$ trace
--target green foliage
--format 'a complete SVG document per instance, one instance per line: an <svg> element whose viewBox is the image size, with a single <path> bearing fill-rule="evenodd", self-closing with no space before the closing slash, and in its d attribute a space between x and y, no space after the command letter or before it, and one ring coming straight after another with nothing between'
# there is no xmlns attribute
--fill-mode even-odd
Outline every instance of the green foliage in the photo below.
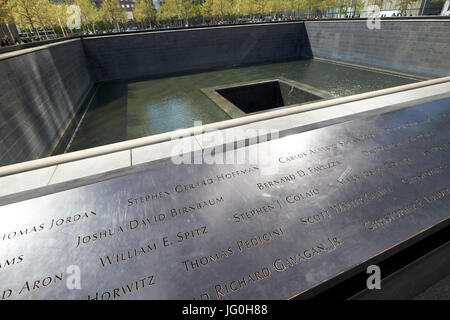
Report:
<svg viewBox="0 0 450 320"><path fill-rule="evenodd" d="M82 24L87 27L89 28L89 25L94 23L101 19L101 15L95 4L89 0L74 0L74 4L80 7L81 19Z"/></svg>
<svg viewBox="0 0 450 320"><path fill-rule="evenodd" d="M369 0L368 3L368 4L373 5L377 5L380 9L384 9L383 8L386 4L390 3L396 0Z"/></svg>
<svg viewBox="0 0 450 320"><path fill-rule="evenodd" d="M211 12L212 16L216 17L220 17L222 20L225 17L232 15L233 11L232 1L228 0L211 0Z"/></svg>
<svg viewBox="0 0 450 320"><path fill-rule="evenodd" d="M247 16L251 18L255 16L257 13L257 9L258 9L256 1L252 0L243 0L240 5L240 11L243 16Z"/></svg>
<svg viewBox="0 0 450 320"><path fill-rule="evenodd" d="M117 31L120 31L120 22L125 22L126 20L126 14L125 12L120 5L120 4L119 0L102 0L102 4L100 10L100 16L102 16L106 21L111 22L112 22L115 27Z"/></svg>
<svg viewBox="0 0 450 320"><path fill-rule="evenodd" d="M149 22L150 27L153 20L154 21L156 17L156 10L155 8L152 0L138 0L136 3L135 10L134 8L133 14L136 20L141 22L146 25L146 22Z"/></svg>
<svg viewBox="0 0 450 320"><path fill-rule="evenodd" d="M191 14L192 17L198 17L202 16L202 5L200 0L194 0L192 5Z"/></svg>
<svg viewBox="0 0 450 320"><path fill-rule="evenodd" d="M160 11L161 18L165 20L180 19L181 19L181 10L180 6L181 0L167 0L161 4Z"/></svg>
<svg viewBox="0 0 450 320"><path fill-rule="evenodd" d="M211 8L212 0L205 0L201 5L201 13L203 17L211 17Z"/></svg>
<svg viewBox="0 0 450 320"><path fill-rule="evenodd" d="M21 28L26 29L30 28L34 30L35 28L34 26L37 22L37 18L34 13L38 9L34 0L8 0L8 7L12 16L14 20Z"/></svg>
<svg viewBox="0 0 450 320"><path fill-rule="evenodd" d="M321 0L318 5L321 10L330 10L332 8L336 8L337 6L337 0Z"/></svg>
<svg viewBox="0 0 450 320"><path fill-rule="evenodd" d="M283 9L283 2L285 1L275 0L268 0L265 7L265 11L266 13L270 13L272 16L276 16L282 13Z"/></svg>
<svg viewBox="0 0 450 320"><path fill-rule="evenodd" d="M13 19L10 8L9 7L8 0L0 0L0 22L3 23L7 23L13 21Z"/></svg>
<svg viewBox="0 0 450 320"><path fill-rule="evenodd" d="M398 3L397 4L398 8L402 13L406 11L411 5L416 3L418 1L416 0L400 0L396 2Z"/></svg>

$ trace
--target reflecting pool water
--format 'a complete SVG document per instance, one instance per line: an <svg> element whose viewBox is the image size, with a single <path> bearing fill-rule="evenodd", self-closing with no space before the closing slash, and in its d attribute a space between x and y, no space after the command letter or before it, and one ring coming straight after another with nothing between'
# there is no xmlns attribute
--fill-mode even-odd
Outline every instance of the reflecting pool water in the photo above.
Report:
<svg viewBox="0 0 450 320"><path fill-rule="evenodd" d="M67 150L69 152L171 131L178 129L192 127L195 121L200 121L205 124L226 120L231 118L200 90L220 85L224 87L234 84L262 80L282 78L312 87L326 92L336 98L411 83L419 80L413 78L317 60L299 60L295 61L240 67L154 79L99 84L85 115L79 125Z"/></svg>

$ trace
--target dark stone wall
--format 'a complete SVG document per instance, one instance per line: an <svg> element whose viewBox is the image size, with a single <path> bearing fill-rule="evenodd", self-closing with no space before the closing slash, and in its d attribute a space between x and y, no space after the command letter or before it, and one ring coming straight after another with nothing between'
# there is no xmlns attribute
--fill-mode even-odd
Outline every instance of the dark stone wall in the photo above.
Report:
<svg viewBox="0 0 450 320"><path fill-rule="evenodd" d="M358 64L429 77L438 77L450 74L450 20L425 21L415 20L381 21L381 29L368 30L365 20L323 21L249 25L166 31L85 38L84 43L94 80L105 81L146 77L246 64L302 58L311 56Z"/></svg>
<svg viewBox="0 0 450 320"><path fill-rule="evenodd" d="M300 58L306 55L304 23L282 23L276 24L206 28L174 31L168 31L85 38L84 42L87 55L95 81L105 81L123 79L128 79L199 70L236 65L266 62Z"/></svg>
<svg viewBox="0 0 450 320"><path fill-rule="evenodd" d="M81 40L75 40L17 56L0 60L0 166L26 161L48 156L52 151L91 86L92 82L86 62Z"/></svg>
<svg viewBox="0 0 450 320"><path fill-rule="evenodd" d="M433 22L425 21L381 21L381 29L369 30L366 25L366 21L327 22L306 22L305 24L313 55L317 57L381 68L428 77L441 77L450 75L450 20L442 20Z"/></svg>

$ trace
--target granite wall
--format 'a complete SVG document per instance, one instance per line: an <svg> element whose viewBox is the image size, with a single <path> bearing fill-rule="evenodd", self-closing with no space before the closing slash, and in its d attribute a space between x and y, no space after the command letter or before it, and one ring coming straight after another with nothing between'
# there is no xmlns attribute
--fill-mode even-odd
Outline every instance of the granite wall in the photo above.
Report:
<svg viewBox="0 0 450 320"><path fill-rule="evenodd" d="M42 48L14 56L0 55L0 166L16 163L48 156L56 145L93 83L86 62L81 39L77 39Z"/></svg>
<svg viewBox="0 0 450 320"><path fill-rule="evenodd" d="M163 75L237 65L302 58L308 54L308 49L305 45L306 40L303 23L279 23L275 24L250 25L192 29L142 33L84 38L84 42L87 55L95 81L105 81Z"/></svg>
<svg viewBox="0 0 450 320"><path fill-rule="evenodd" d="M380 29L368 29L365 20L356 21L306 22L306 29L313 56L317 57L381 68L406 73L428 77L441 77L450 75L450 20L423 21L417 20L389 21L381 21Z"/></svg>

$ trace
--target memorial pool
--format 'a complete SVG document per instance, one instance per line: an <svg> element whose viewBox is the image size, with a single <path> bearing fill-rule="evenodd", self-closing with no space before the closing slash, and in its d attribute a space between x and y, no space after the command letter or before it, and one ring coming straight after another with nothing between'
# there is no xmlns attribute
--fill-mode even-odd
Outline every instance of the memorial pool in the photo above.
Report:
<svg viewBox="0 0 450 320"><path fill-rule="evenodd" d="M231 119L219 106L203 93L201 89L219 86L225 87L241 83L277 79L287 80L325 93L332 97L342 97L402 85L419 81L418 79L401 75L345 65L322 60L310 59L268 64L238 67L192 74L178 75L159 78L98 84L89 106L76 131L72 136L71 142L63 150L70 152L171 131L194 126L194 121L200 121L205 124Z"/></svg>

